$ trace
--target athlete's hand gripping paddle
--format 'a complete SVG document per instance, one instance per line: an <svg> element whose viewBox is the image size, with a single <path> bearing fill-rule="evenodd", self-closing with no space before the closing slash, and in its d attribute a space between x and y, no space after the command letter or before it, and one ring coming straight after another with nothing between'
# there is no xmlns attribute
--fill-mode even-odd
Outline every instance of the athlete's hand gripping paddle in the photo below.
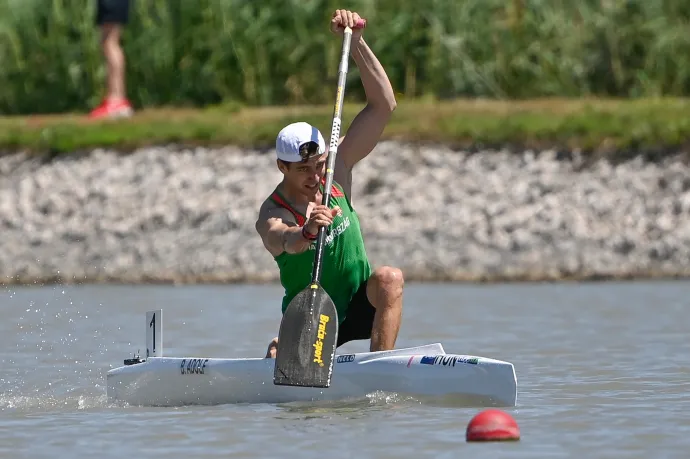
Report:
<svg viewBox="0 0 690 459"><path fill-rule="evenodd" d="M317 387L326 388L330 386L338 333L338 317L336 308L331 298L320 284L323 253L326 235L326 228L320 226L316 242L315 257L310 285L294 297L287 307L280 325L276 358L274 370L274 385ZM344 31L336 97L333 117L322 204L328 206L330 201L333 176L341 126L341 116L346 78L348 70L352 32L352 28L346 27ZM361 20L357 23L356 28L364 27L365 21Z"/></svg>

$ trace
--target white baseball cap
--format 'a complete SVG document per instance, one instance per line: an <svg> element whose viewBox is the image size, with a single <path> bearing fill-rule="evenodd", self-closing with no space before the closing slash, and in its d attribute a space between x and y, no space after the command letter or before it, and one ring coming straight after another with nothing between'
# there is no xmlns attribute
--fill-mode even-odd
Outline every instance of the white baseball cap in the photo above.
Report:
<svg viewBox="0 0 690 459"><path fill-rule="evenodd" d="M304 144L310 142L318 143L320 155L326 152L326 146L324 138L318 129L311 125L305 122L295 122L284 127L279 133L276 140L276 153L278 158L286 162L299 162L303 160L299 152L300 147Z"/></svg>

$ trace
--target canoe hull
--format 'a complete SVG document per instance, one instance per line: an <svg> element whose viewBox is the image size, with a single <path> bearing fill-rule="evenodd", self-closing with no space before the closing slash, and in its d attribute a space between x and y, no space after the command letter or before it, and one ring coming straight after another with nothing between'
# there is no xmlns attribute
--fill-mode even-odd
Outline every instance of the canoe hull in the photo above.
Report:
<svg viewBox="0 0 690 459"><path fill-rule="evenodd" d="M231 359L188 357L150 357L144 362L112 369L107 374L107 392L109 401L142 406L212 405L246 403L271 403L308 402L357 398L380 392L421 397L436 397L456 399L464 404L480 406L515 406L517 395L516 375L512 363L469 355L446 354L440 344L384 352L338 355L334 364L332 383L329 388L314 388L273 385L273 373L275 360L262 358L243 358Z"/></svg>

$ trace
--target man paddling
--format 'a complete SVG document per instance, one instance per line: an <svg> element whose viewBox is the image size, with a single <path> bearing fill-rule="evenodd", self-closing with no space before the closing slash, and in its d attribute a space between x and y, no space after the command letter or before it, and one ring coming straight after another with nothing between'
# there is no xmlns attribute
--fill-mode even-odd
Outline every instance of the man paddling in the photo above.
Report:
<svg viewBox="0 0 690 459"><path fill-rule="evenodd" d="M290 123L280 131L276 140L277 165L284 177L273 193L261 206L256 228L266 248L276 261L285 293L282 304L283 314L292 299L310 283L314 257L314 241L321 226L326 227L328 233L324 252L321 284L336 306L340 325L337 346L353 340L370 339L370 351L394 349L402 314L403 276L398 268L383 266L373 270L368 260L360 228L358 216L351 203L352 168L373 150L391 116L396 104L393 90L385 71L362 37L362 29L354 28L361 18L357 13L347 10L335 10L329 27L333 33L342 35L345 26L353 29L351 55L358 68L368 103L353 120L346 135L339 140L329 207L321 205L322 200L327 150L324 138L317 128L303 122ZM265 356L275 358L278 338L273 338Z"/></svg>

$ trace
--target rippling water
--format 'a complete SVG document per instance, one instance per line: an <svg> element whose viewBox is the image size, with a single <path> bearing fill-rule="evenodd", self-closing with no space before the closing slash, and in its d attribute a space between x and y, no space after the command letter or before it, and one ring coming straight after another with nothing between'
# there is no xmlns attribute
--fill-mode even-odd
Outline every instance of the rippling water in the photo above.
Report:
<svg viewBox="0 0 690 459"><path fill-rule="evenodd" d="M276 456L308 458L337 457L461 457L686 457L690 448L690 282L648 283L461 285L407 284L405 310L398 347L442 342L447 352L475 354L514 362L518 379L518 406L508 410L520 424L522 439L518 443L465 444L465 426L478 409L430 405L397 394L377 395L349 403L159 408L109 406L105 396L105 372L144 346L143 314L148 309L164 308L164 345L166 354L224 357L262 356L279 323L280 286L60 286L4 289L0 294L3 316L0 331L0 454L31 458L104 457L269 457ZM343 351L366 351L366 341L344 345Z"/></svg>

